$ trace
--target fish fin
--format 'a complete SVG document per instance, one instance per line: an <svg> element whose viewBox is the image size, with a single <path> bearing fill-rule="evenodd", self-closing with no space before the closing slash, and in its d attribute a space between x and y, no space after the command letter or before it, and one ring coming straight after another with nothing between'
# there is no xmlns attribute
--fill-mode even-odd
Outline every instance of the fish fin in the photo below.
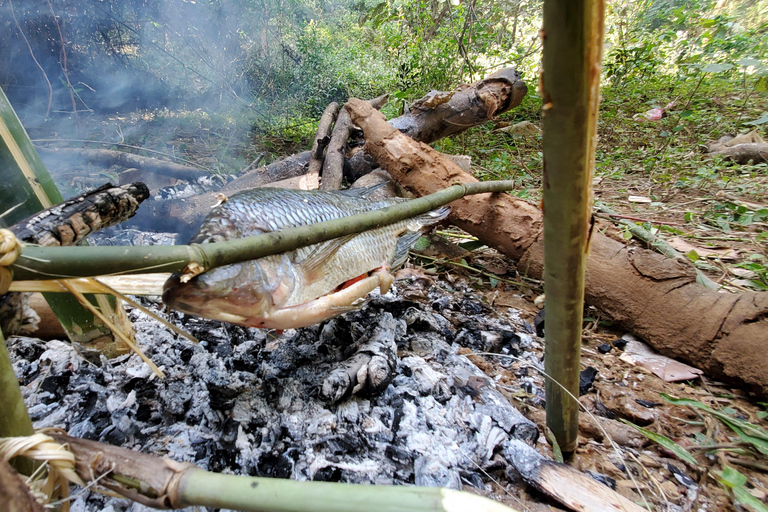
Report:
<svg viewBox="0 0 768 512"><path fill-rule="evenodd" d="M396 268L402 265L407 258L409 250L421 235L421 231L407 231L398 237L391 265L391 268Z"/></svg>
<svg viewBox="0 0 768 512"><path fill-rule="evenodd" d="M450 212L450 207L443 207L429 212L412 219L410 230L405 232L399 236L391 265L392 268L396 268L404 263L408 255L409 250L422 234L422 227L434 224L442 220L448 216Z"/></svg>
<svg viewBox="0 0 768 512"><path fill-rule="evenodd" d="M444 206L437 209L428 212L412 219L412 221L418 223L419 227L427 226L435 224L440 221L446 218L450 214L451 210L449 206Z"/></svg>
<svg viewBox="0 0 768 512"><path fill-rule="evenodd" d="M304 258L294 262L306 268L307 276L310 281L319 277L315 274L322 269L322 264L336 252L339 248L357 235L352 234L318 244L316 248Z"/></svg>
<svg viewBox="0 0 768 512"><path fill-rule="evenodd" d="M365 187L352 188L341 190L336 191L337 193L353 197L362 198L366 198L370 196L373 192L389 184L387 182L383 182L371 186Z"/></svg>

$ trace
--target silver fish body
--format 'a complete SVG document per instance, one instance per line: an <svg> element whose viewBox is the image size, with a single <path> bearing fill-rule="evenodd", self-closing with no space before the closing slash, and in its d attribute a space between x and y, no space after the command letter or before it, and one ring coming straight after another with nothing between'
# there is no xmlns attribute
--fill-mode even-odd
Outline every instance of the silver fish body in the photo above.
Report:
<svg viewBox="0 0 768 512"><path fill-rule="evenodd" d="M378 273L379 278L343 291L337 291L344 283L382 268L387 269L399 266L406 258L408 249L417 239L422 228L446 218L449 208L441 208L418 217L375 229L279 254L210 270L182 283L179 275L172 276L164 286L163 301L171 307L190 314L250 326L283 329L310 325L339 314L355 300L355 292L364 295L374 287L392 282L384 274ZM343 217L389 206L405 200L396 197L373 202L367 198L365 189L342 191L305 191L269 188L258 188L236 194L211 212L190 243L220 242Z"/></svg>

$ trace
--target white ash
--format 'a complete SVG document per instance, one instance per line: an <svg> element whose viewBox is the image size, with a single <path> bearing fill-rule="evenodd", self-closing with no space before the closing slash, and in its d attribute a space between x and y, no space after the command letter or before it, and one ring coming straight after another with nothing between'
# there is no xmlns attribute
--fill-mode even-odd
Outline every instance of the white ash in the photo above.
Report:
<svg viewBox="0 0 768 512"><path fill-rule="evenodd" d="M315 327L286 331L282 335L171 313L171 319L202 341L196 345L174 334L138 310L129 311L142 349L167 374L165 379L156 378L138 356L132 355L94 364L82 359L72 347L61 341L44 342L30 338L11 338L9 347L35 427L58 426L74 435L193 463L210 471L284 478L383 484L410 484L459 488L469 485L488 491L488 471L504 479L504 444L515 438L531 443L540 436L534 424L523 417L496 388L496 384L463 355L456 354L461 345L479 352L502 352L526 359L528 365L540 365L534 350L542 343L524 322L497 315L469 290L447 290L415 281L398 281L389 294L372 296L362 308ZM319 398L321 384L331 370L354 353L356 346L377 326L392 323L399 359L393 380L376 396L352 397L332 406ZM146 509L131 502L84 491L74 502L74 511ZM544 392L522 366L517 372L526 380L522 386L539 401ZM143 300L155 310L157 301Z"/></svg>

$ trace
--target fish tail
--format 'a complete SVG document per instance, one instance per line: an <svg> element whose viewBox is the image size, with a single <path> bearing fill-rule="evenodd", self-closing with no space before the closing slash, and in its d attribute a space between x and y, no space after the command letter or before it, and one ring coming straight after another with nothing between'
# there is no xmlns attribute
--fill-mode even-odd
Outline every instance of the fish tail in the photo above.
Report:
<svg viewBox="0 0 768 512"><path fill-rule="evenodd" d="M446 218L450 214L451 210L449 206L444 206L426 213L413 219L417 222L422 226L427 226L435 224L440 221Z"/></svg>
<svg viewBox="0 0 768 512"><path fill-rule="evenodd" d="M407 258L409 250L416 242L421 235L424 227L435 224L448 216L450 212L450 208L445 206L411 219L412 223L409 227L409 230L399 236L391 266L392 268L396 268L403 264Z"/></svg>

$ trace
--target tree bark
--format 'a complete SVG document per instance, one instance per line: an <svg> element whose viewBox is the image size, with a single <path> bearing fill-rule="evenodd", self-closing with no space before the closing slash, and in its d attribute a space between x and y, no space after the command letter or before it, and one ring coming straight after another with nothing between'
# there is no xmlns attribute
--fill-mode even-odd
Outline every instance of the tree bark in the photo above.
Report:
<svg viewBox="0 0 768 512"><path fill-rule="evenodd" d="M631 248L594 230L591 237L586 274L586 300L667 356L678 358L707 372L710 376L738 383L764 397L768 393L768 293L746 292L738 294L717 293L697 284L694 266L678 260L672 260L648 250ZM450 221L516 261L521 272L540 279L543 269L542 215L537 207L506 194L482 194L453 201ZM452 184L478 181L428 146L406 137L387 123L381 115L359 100L352 99L346 104L354 121L365 133L367 148L401 185L420 196Z"/></svg>

